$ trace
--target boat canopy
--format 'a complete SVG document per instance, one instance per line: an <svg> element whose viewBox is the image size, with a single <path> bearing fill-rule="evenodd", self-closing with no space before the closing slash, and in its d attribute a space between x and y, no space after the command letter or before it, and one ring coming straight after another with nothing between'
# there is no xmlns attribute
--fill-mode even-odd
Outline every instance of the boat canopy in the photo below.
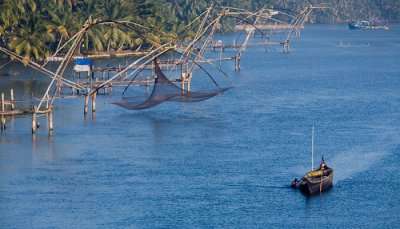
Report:
<svg viewBox="0 0 400 229"><path fill-rule="evenodd" d="M305 175L308 177L319 177L323 175L323 171L321 170L314 170L309 172Z"/></svg>

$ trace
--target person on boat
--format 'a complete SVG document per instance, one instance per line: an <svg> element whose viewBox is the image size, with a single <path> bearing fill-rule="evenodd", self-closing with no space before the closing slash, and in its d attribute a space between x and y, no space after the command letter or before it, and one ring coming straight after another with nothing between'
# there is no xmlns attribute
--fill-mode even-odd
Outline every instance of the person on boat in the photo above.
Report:
<svg viewBox="0 0 400 229"><path fill-rule="evenodd" d="M324 160L324 158L323 156L320 164L320 170L323 170L327 168L327 166Z"/></svg>

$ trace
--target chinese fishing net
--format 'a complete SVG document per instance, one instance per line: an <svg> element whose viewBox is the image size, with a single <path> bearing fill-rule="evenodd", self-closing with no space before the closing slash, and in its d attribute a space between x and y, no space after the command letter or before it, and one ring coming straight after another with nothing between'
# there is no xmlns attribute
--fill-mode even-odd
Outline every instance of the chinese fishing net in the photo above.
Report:
<svg viewBox="0 0 400 229"><path fill-rule="evenodd" d="M132 110L136 110L147 109L168 101L173 102L196 102L203 101L218 95L230 89L231 88L220 88L210 91L203 92L197 91L192 91L188 92L183 90L168 79L161 70L159 65L156 60L154 63L155 73L156 77L154 83L153 89L149 97L143 102L138 102L138 97L123 97L121 101L116 102L112 103L127 109Z"/></svg>

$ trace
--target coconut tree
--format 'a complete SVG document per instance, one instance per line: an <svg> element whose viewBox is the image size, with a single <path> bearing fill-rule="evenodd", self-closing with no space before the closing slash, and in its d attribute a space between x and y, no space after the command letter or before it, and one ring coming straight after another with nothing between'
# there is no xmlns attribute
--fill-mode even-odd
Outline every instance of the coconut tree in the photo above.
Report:
<svg viewBox="0 0 400 229"><path fill-rule="evenodd" d="M114 49L120 50L124 47L128 47L134 43L133 40L132 34L125 30L119 26L115 25L108 25L101 28L104 32L103 39L102 39L107 51ZM103 14L102 16L104 20L117 20L132 21L134 20L134 16L130 14L129 9L129 2L120 0L111 0L109 1L104 1L100 6L103 10Z"/></svg>
<svg viewBox="0 0 400 229"><path fill-rule="evenodd" d="M71 37L71 35L75 33L79 30L80 26L78 22L77 16L74 15L73 10L73 4L76 4L75 1L70 1L66 2L62 1L63 3L58 2L50 3L48 8L44 9L45 13L47 17L46 25L47 33L54 34L56 42L52 45L52 49L58 48L62 42L66 40Z"/></svg>
<svg viewBox="0 0 400 229"><path fill-rule="evenodd" d="M35 18L31 20L32 23L28 26L24 26L10 34L9 42L8 43L8 47L13 50L19 55L23 56L27 60L33 58L37 60L43 59L43 58L48 56L49 54L48 44L55 39L53 35L48 33L44 25L43 21L38 18Z"/></svg>
<svg viewBox="0 0 400 229"><path fill-rule="evenodd" d="M26 61L32 58L39 60L48 55L48 44L54 40L54 35L47 33L45 26L46 22L42 17L42 12L40 11L36 2L32 0L17 0L15 1L5 0L2 6L1 20L4 22L3 26L1 30L3 43L5 43L10 49L15 51L19 55L23 56Z"/></svg>

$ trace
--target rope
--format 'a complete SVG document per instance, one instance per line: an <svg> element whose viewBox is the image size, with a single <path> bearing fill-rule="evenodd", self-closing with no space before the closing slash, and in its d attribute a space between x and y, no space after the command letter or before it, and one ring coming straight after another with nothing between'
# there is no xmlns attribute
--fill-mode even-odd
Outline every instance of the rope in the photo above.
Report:
<svg viewBox="0 0 400 229"><path fill-rule="evenodd" d="M13 61L11 60L8 61L8 62L0 66L0 70Z"/></svg>
<svg viewBox="0 0 400 229"><path fill-rule="evenodd" d="M196 65L202 70L206 73L206 75L210 76L209 77L218 89L221 89L216 81L206 69L202 66L196 62L194 62L195 64Z"/></svg>

